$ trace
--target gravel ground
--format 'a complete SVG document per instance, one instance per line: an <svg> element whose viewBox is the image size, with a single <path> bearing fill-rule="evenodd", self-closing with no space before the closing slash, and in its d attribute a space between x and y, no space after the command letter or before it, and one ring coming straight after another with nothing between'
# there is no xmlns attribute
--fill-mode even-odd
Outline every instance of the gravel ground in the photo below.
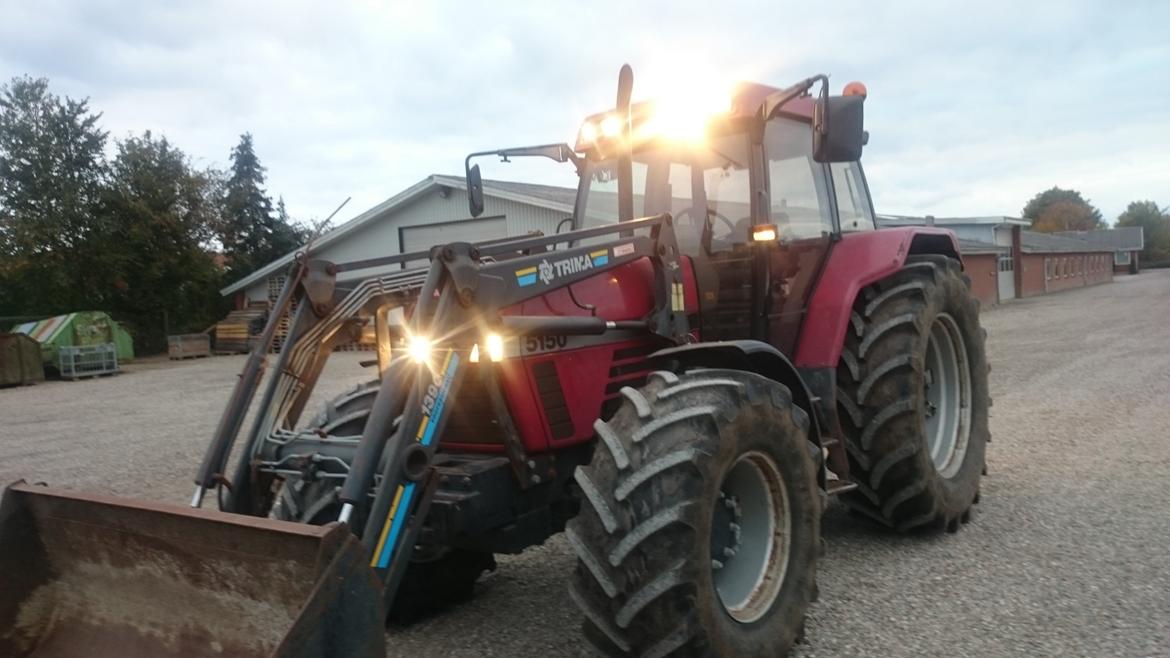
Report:
<svg viewBox="0 0 1170 658"><path fill-rule="evenodd" d="M992 442L982 501L972 522L957 534L923 538L892 535L832 505L824 517L827 549L819 577L821 597L812 610L800 656L1170 656L1170 270L1120 278L1113 284L1015 302L983 314L992 364ZM185 362L142 360L118 377L0 390L0 484L20 477L63 486L184 503L191 493L191 478L244 358L219 357ZM578 632L578 616L564 593L573 560L566 544L558 537L520 556L501 558L499 570L484 581L474 601L388 636L392 656L588 656ZM357 366L358 354L340 354L332 360L317 394L321 400L369 376Z"/></svg>

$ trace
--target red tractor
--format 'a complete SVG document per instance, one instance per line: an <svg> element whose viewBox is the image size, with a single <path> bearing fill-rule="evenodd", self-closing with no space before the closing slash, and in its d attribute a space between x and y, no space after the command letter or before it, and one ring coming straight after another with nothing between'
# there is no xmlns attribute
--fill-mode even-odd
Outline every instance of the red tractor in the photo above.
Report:
<svg viewBox="0 0 1170 658"><path fill-rule="evenodd" d="M711 98L631 104L632 73L623 68L616 108L586 119L576 143L502 150L468 156L467 181L472 215L485 211L477 156L544 156L575 165L580 181L570 231L440 247L349 264L299 257L260 343L269 345L282 314L295 307L291 327L233 469L228 459L264 370L263 349L251 355L199 472L193 508L213 489L225 514L69 494L16 483L0 508L0 568L25 574L0 597L0 654L29 656L38 646L129 647L145 652L201 655L208 641L242 655L375 655L382 650L381 610L404 617L467 594L498 553L517 553L562 531L579 558L568 595L582 610L585 637L607 655L784 655L798 639L815 590L821 513L830 495L897 531L953 531L969 519L984 467L989 402L983 332L953 234L936 228L877 229L862 166L864 86L854 83L834 97L822 75L784 89L742 83L715 113L695 115ZM372 318L378 340L377 379L335 400L300 430L298 419L331 350L355 339ZM200 602L178 630L150 594ZM88 599L45 596L96 576L104 578ZM404 269L364 280L346 279L345 272L399 263ZM273 611L266 631L245 614L261 603ZM123 624L112 623L102 598L117 597ZM429 267L405 269L423 257Z"/></svg>

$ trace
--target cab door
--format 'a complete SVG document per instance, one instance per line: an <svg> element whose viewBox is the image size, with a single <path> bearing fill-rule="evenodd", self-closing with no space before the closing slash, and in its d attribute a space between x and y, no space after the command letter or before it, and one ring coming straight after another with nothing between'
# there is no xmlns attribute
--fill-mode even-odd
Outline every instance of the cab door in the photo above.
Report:
<svg viewBox="0 0 1170 658"><path fill-rule="evenodd" d="M779 116L766 124L763 142L769 221L778 228L778 243L769 249L767 261L768 279L765 307L767 341L786 354L792 354L798 331L803 319L808 299L832 244L839 235L829 165L813 161L811 127L807 122Z"/></svg>

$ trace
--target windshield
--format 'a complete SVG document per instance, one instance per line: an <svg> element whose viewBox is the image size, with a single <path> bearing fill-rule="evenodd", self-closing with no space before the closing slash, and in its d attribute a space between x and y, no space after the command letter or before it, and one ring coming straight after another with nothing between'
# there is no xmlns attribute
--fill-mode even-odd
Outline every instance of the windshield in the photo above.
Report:
<svg viewBox="0 0 1170 658"><path fill-rule="evenodd" d="M702 145L667 145L635 151L633 166L634 218L668 212L674 217L680 249L693 254L701 245L713 242L724 244L742 243L748 240L750 223L749 143L746 134L739 133L710 139ZM590 163L586 170L589 182L583 213L583 227L593 227L617 222L617 162L613 159Z"/></svg>
<svg viewBox="0 0 1170 658"><path fill-rule="evenodd" d="M708 252L748 242L751 223L751 191L749 171L750 145L747 134L740 132L712 138L700 144L677 144L652 146L635 151L633 166L634 218L670 212L675 219L680 248L686 253ZM769 202L767 223L777 224L782 241L822 239L834 230L828 169L812 157L812 141L809 123L785 118L775 118L767 122L763 142L766 165L762 178L766 178ZM617 222L617 163L612 160L590 161L586 167L582 224L585 228ZM853 186L849 188L845 168L832 172L838 179L838 204L857 216L854 231L874 224L857 163L847 163L852 168Z"/></svg>

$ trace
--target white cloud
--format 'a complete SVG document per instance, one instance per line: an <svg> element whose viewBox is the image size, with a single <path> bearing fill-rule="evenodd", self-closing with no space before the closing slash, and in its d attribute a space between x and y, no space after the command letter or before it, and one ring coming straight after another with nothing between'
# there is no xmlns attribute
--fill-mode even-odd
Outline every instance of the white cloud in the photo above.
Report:
<svg viewBox="0 0 1170 658"><path fill-rule="evenodd" d="M181 4L126 0L20 3L0 0L0 79L22 74L51 77L56 92L89 97L114 137L151 128L204 162L224 164L240 132L251 131L269 175L270 192L283 195L296 217L323 217L346 196L355 196L346 214L359 212L432 172L459 172L466 152L499 146L572 140L581 117L612 104L617 68L626 60L636 67L636 96L667 91L681 79L746 78L781 85L815 72L829 72L836 83L862 78L871 90L866 119L873 137L865 159L879 211L944 214L1016 214L1031 195L1053 185L1079 188L1112 219L1130 199L1151 197L1170 204L1169 43L1162 37L1170 12L1167 2L935 2L737 3L641 3L269 2L214 0ZM565 173L526 165L488 170L488 175L566 182Z"/></svg>

